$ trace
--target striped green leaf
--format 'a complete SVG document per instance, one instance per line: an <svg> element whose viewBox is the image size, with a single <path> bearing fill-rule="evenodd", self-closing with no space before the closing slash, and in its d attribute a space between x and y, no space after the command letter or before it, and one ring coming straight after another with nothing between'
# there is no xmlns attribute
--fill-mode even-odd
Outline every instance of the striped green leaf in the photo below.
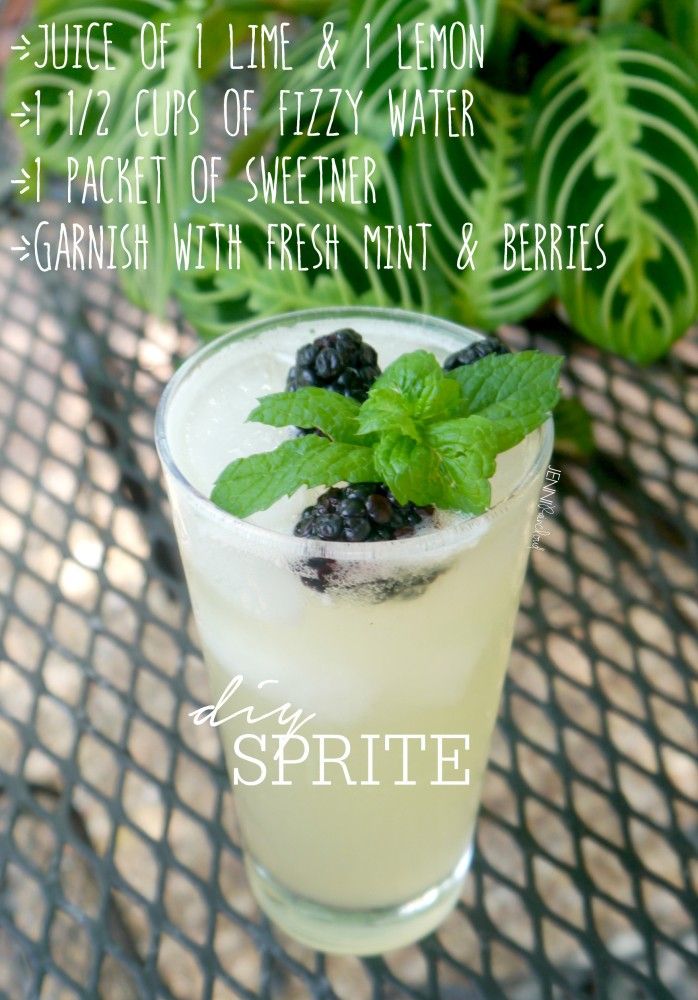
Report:
<svg viewBox="0 0 698 1000"><path fill-rule="evenodd" d="M642 9L648 6L649 0L601 0L601 21L602 25L607 26L627 23L632 21Z"/></svg>
<svg viewBox="0 0 698 1000"><path fill-rule="evenodd" d="M475 95L473 109L474 135L462 138L418 137L406 144L405 190L414 220L432 221L431 257L450 286L454 298L456 314L461 321L486 329L494 329L504 323L515 322L532 313L553 292L549 276L541 271L524 271L520 265L508 272L503 269L503 236L505 223L517 224L526 219L527 205L522 163L526 99L497 92L479 82L471 85ZM459 271L456 266L463 241L461 227L466 222L472 222L478 246L475 258L476 268ZM528 269L533 263L531 251L524 259Z"/></svg>
<svg viewBox="0 0 698 1000"><path fill-rule="evenodd" d="M668 36L691 57L698 63L698 0L661 0L662 12L664 23Z"/></svg>
<svg viewBox="0 0 698 1000"><path fill-rule="evenodd" d="M136 0L128 4L108 2L89 3L83 0L44 0L41 13L24 30L35 52L41 51L43 34L39 27L42 17L56 24L58 56L64 53L63 31L66 26L78 24L85 30L91 22L112 22L110 58L115 67L114 71L74 69L71 62L59 72L48 69L37 70L31 58L25 61L11 60L7 72L5 90L5 108L14 111L24 100L32 106L36 103L35 90L42 91L42 130L40 138L29 127L20 134L26 152L32 157L41 155L45 166L61 174L66 173L66 156L110 154L119 156L132 146L134 133L131 106L125 102L140 63L139 38L143 21L170 21L182 4L175 0ZM109 91L111 99L107 108L103 99L95 97L90 101L83 134L69 134L69 93L73 91L78 124L90 90L96 95L101 91ZM103 138L94 134L105 110L103 124L109 128L109 135ZM103 56L103 44L94 44L93 55L97 60ZM144 69L142 79L148 79Z"/></svg>
<svg viewBox="0 0 698 1000"><path fill-rule="evenodd" d="M387 93L391 89L420 90L428 107L427 91L431 88L462 87L472 75L469 69L438 68L422 72L416 68L414 30L419 23L426 38L431 25L437 29L448 28L455 19L472 26L477 37L478 52L480 45L479 25L484 25L484 45L489 39L496 19L498 0L399 0L336 0L327 16L336 26L335 38L339 43L336 56L336 68L318 69L318 54L322 51L324 19L314 24L304 40L294 48L294 72L276 75L268 93L263 116L263 123L278 117L276 97L279 87L302 92L314 87L326 89L320 107L325 111L332 98L328 88L337 87L364 94L361 106L361 133L387 145L392 141ZM366 24L371 26L371 67L366 67ZM404 68L398 66L397 32L399 25L402 30L402 61ZM354 120L345 111L341 113L342 125L348 129ZM308 93L304 103L305 113L309 112L316 95Z"/></svg>
<svg viewBox="0 0 698 1000"><path fill-rule="evenodd" d="M12 61L7 74L6 109L19 107L22 101L35 105L34 91L42 90L42 127L40 137L29 127L19 133L28 157L41 156L43 167L65 176L70 155L84 165L89 155L99 161L104 155L131 159L127 177L134 181L134 157L143 157L145 181L142 193L148 205L111 204L105 207L105 223L118 226L146 224L149 238L148 271L120 270L124 290L135 303L153 312L163 312L174 281L175 260L172 248L172 221L185 215L189 207L191 159L199 152L203 122L199 92L192 105L202 125L197 135L189 135L189 121L176 137L172 128L166 136L158 138L153 127L153 100L141 101L141 120L150 134L144 138L136 132L134 119L137 96L140 90L159 93L159 131L163 130L163 108L169 90L196 91L199 85L192 58L194 27L202 12L195 0L135 0L130 4L88 3L81 0L44 0L41 13L55 23L62 43L64 25L110 21L113 46L109 54L115 70L37 70L31 61ZM166 68L150 71L143 68L139 52L140 28L145 20L169 22ZM83 108L88 107L83 134L69 131L69 100L71 91L76 111L74 120L79 126ZM155 204L156 170L150 157L163 156L161 201ZM37 20L24 31L37 48L40 36ZM98 92L109 92L108 106ZM109 134L97 135L99 123ZM98 46L93 55L100 57L104 50Z"/></svg>
<svg viewBox="0 0 698 1000"><path fill-rule="evenodd" d="M121 272L121 282L126 294L141 307L159 314L163 312L175 281L176 265L172 234L173 223L185 217L191 202L191 165L201 146L201 131L195 135L189 135L188 121L176 136L171 132L162 138L156 135L153 106L148 111L146 130L151 134L146 138L136 137L130 156L145 156L143 172L147 179L146 205L120 204L116 201L105 208L105 222L118 227L137 224L146 225L149 239L148 267L145 271L126 269ZM175 90L196 94L191 106L204 129L204 113L197 75L190 55L191 41L196 19L194 14L176 12L172 17L172 28L170 32L170 51L165 70L150 77L147 83L138 72L129 84L127 102L143 87L156 89L159 97ZM157 176L151 157L166 157L162 170L160 203L155 202ZM132 180L135 170L133 162L127 174Z"/></svg>
<svg viewBox="0 0 698 1000"><path fill-rule="evenodd" d="M410 309L429 310L430 289L423 273L418 270L378 270L373 260L364 268L363 226L378 224L369 214L334 204L293 206L280 204L270 205L248 201L250 190L245 182L232 180L218 192L215 206L205 206L193 215L193 223L206 226L212 223L239 224L242 247L240 269L216 268L216 249L211 236L205 243L202 269L181 274L176 284L176 293L185 314L204 338L215 337L246 318L311 307L354 304L397 305ZM311 270L299 271L295 264L282 270L278 242L272 249L270 262L267 238L269 224L306 225L302 236L307 242L301 261ZM337 224L339 242L338 269L328 272L312 269L318 258L309 243L312 227L319 226L318 239L322 251L325 228L329 224Z"/></svg>
<svg viewBox="0 0 698 1000"><path fill-rule="evenodd" d="M562 225L605 225L601 241L609 260L602 270L556 272L556 286L573 325L591 341L644 364L660 357L696 318L698 303L698 88L695 68L681 53L647 28L619 28L560 55L548 68L535 88L526 166L533 196L532 214L537 219Z"/></svg>

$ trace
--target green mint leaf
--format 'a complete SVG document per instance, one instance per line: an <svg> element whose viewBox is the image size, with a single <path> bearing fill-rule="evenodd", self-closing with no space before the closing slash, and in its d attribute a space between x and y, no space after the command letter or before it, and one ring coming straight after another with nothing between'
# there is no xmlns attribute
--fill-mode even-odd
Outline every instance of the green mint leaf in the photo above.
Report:
<svg viewBox="0 0 698 1000"><path fill-rule="evenodd" d="M256 422L275 427L296 426L310 429L317 428L333 440L350 443L356 443L358 427L359 404L354 400L324 389L315 387L306 387L293 392L285 392L268 395L259 400L258 405L248 417L248 421Z"/></svg>
<svg viewBox="0 0 698 1000"><path fill-rule="evenodd" d="M340 482L372 481L376 479L372 448L336 442L313 435L284 442L274 451L237 459L227 466L216 481L211 496L212 502L222 509L238 517L243 518L270 507L284 496L291 495L302 487L330 486Z"/></svg>
<svg viewBox="0 0 698 1000"><path fill-rule="evenodd" d="M479 515L486 510L490 500L490 486L488 480L495 472L496 436L494 428L489 420L475 416L430 425L425 431L424 438L420 443L398 433L385 435L375 447L375 465L379 475L402 504L410 500L420 505L434 504L443 509L451 509Z"/></svg>
<svg viewBox="0 0 698 1000"><path fill-rule="evenodd" d="M498 453L510 449L543 423L555 406L559 398L558 381L562 358L533 351L506 355L491 355L471 365L463 366L447 374L460 385L466 410L470 414L477 414L492 421L495 427Z"/></svg>
<svg viewBox="0 0 698 1000"><path fill-rule="evenodd" d="M369 398L376 393L388 390L400 395L404 400L409 414L417 420L424 422L455 416L460 410L462 403L461 396L456 386L446 376L434 355L424 351L415 351L401 356L389 366L374 384L369 394Z"/></svg>
<svg viewBox="0 0 698 1000"><path fill-rule="evenodd" d="M437 451L440 460L441 478L441 491L437 503L439 507L475 514L483 513L489 506L491 493L489 480L496 470L497 436L495 427L490 420L475 415L434 424L427 429L426 440Z"/></svg>
<svg viewBox="0 0 698 1000"><path fill-rule="evenodd" d="M392 389L411 401L415 401L419 399L423 391L426 381L431 377L443 375L439 362L433 354L424 350L416 350L402 355L390 364L372 386L372 390L387 388Z"/></svg>
<svg viewBox="0 0 698 1000"><path fill-rule="evenodd" d="M425 433L426 440L433 447L444 454L464 453L474 449L490 460L491 470L488 475L494 474L495 458L497 451L497 434L495 425L490 420L477 415L444 421L429 426Z"/></svg>
<svg viewBox="0 0 698 1000"><path fill-rule="evenodd" d="M425 423L442 420L458 415L463 411L462 395L457 384L446 377L445 373L441 372L439 378L431 376L426 380L422 393L414 408L415 417Z"/></svg>
<svg viewBox="0 0 698 1000"><path fill-rule="evenodd" d="M465 453L441 454L442 483L438 506L444 509L454 510L475 515L483 513L489 508L491 500L491 488L489 480L494 471L494 461L488 455L474 450Z"/></svg>
<svg viewBox="0 0 698 1000"><path fill-rule="evenodd" d="M409 401L394 389L388 388L372 388L368 398L361 406L359 416L359 430L362 435L378 433L398 432L419 441L420 437L419 431L412 417Z"/></svg>
<svg viewBox="0 0 698 1000"><path fill-rule="evenodd" d="M440 475L439 456L432 448L400 433L396 432L384 435L375 447L374 452L375 465L379 480L386 484L399 502L403 504L412 501L418 505L427 505L434 502L434 493L438 492Z"/></svg>
<svg viewBox="0 0 698 1000"><path fill-rule="evenodd" d="M491 496L489 480L495 471L497 454L512 447L546 420L559 398L557 383L562 359L530 351L515 355L493 356L445 374L434 356L426 351L414 351L398 358L375 383L363 405L316 386L263 398L248 419L277 427L290 425L318 428L327 436L313 436L286 441L273 452L238 459L225 469L214 486L212 500L220 507L242 518L265 508L302 487L331 486L341 482L384 481L400 502L434 506L478 515L487 509Z"/></svg>

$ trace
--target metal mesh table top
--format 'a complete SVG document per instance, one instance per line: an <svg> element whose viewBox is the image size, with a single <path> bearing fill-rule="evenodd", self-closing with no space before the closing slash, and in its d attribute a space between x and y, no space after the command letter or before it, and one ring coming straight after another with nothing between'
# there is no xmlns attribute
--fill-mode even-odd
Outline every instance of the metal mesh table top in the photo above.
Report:
<svg viewBox="0 0 698 1000"><path fill-rule="evenodd" d="M42 276L9 253L24 223L20 210L6 200L0 218L0 866L0 995L12 998L180 998L468 999L476 998L688 998L696 995L695 852L698 830L695 711L698 662L695 535L698 518L698 462L694 416L698 407L698 344L688 337L664 363L644 371L557 333L509 330L513 346L529 344L569 354L568 381L594 416L598 453L587 464L560 457L562 500L543 553L534 551L485 789L475 862L460 906L437 934L412 948L371 961L318 957L276 933L258 913L242 872L233 801L214 731L192 725L186 713L208 701L207 685L166 510L152 438L153 408L178 359L194 349L194 337L175 322L147 318L126 302L109 276ZM58 218L64 209L48 200L41 212Z"/></svg>

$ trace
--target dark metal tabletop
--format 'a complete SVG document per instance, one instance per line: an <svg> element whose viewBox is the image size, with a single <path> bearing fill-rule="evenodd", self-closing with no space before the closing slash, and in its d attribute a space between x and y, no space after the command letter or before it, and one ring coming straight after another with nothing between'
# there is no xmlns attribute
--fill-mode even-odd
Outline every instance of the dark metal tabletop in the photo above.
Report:
<svg viewBox="0 0 698 1000"><path fill-rule="evenodd" d="M260 915L247 888L240 860L234 806L215 733L192 725L186 713L208 700L205 675L168 518L152 437L153 409L178 360L196 345L178 320L154 320L127 304L108 274L44 276L9 252L27 221L4 183L0 227L0 995L11 998L148 998L190 1000L244 998L438 999L687 998L698 995L695 899L698 798L695 715L698 663L695 529L698 525L698 452L694 433L698 399L698 343L689 336L664 363L641 370L560 333L554 324L542 332L504 331L515 347L531 342L569 354L568 382L594 416L597 453L586 463L559 456L561 495L543 552L534 552L486 785L475 860L461 904L439 932L413 948L367 962L317 956L277 934ZM48 198L41 214L59 219L66 209Z"/></svg>

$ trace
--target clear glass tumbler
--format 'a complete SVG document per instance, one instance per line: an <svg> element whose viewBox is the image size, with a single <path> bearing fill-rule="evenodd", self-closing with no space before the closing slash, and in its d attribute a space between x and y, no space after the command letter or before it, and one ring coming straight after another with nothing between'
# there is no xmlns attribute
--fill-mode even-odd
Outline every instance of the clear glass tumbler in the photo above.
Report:
<svg viewBox="0 0 698 1000"><path fill-rule="evenodd" d="M316 310L253 323L201 349L180 368L165 391L157 414L157 442L215 704L225 694L218 718L232 716L219 730L232 779L250 884L263 910L292 936L323 951L369 955L404 945L433 930L457 901L472 853L473 833L543 478L552 451L552 421L499 459L491 509L477 518L448 518L439 529L402 540L373 543L326 543L294 537L293 524L308 498L295 497L249 522L224 514L207 499L216 476L235 455L270 449L288 432L243 423L257 396L282 389L296 349L317 335L350 325L378 349L382 366L402 352L422 347L442 357L480 335L443 321L397 311L358 308ZM295 711L300 729L286 740L280 739Z"/></svg>

